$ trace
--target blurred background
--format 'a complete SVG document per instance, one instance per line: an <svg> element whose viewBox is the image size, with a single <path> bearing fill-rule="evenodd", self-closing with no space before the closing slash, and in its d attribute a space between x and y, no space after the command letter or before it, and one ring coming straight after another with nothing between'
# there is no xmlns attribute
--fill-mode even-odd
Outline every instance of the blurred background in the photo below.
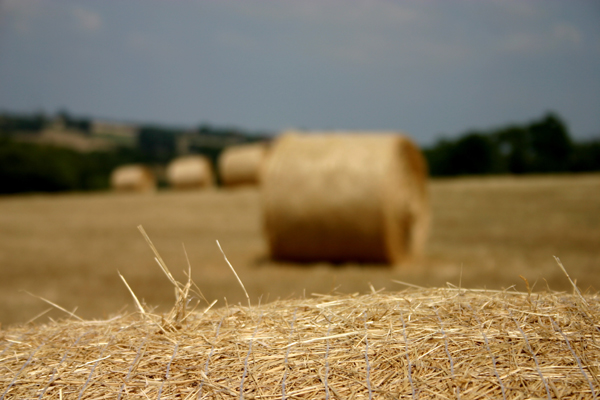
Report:
<svg viewBox="0 0 600 400"><path fill-rule="evenodd" d="M254 300L307 295L313 292L364 292L374 288L403 289L402 281L422 286L459 285L481 288L526 290L521 275L536 289L569 290L569 284L551 256L558 255L585 291L600 287L600 63L600 7L596 1L489 2L336 1L128 1L124 2L1 0L0 11L0 324L25 322L48 310L47 304L25 291L51 300L85 317L100 318L134 307L116 271L120 270L139 297L161 308L173 302L173 290L135 226L143 224L176 277L183 281L187 262L181 244L185 243L195 282L209 300L236 302L246 299L214 243L218 238ZM428 164L432 222L424 257L402 265L314 262L301 264L271 260L264 232L260 186L227 187L219 162L231 146L272 143L287 128L326 131L404 131L419 146ZM200 154L212 170L210 179L196 190L176 191L168 180L173 160ZM145 165L157 190L138 192L111 191L111 174L121 165ZM43 317L62 315L52 310Z"/></svg>

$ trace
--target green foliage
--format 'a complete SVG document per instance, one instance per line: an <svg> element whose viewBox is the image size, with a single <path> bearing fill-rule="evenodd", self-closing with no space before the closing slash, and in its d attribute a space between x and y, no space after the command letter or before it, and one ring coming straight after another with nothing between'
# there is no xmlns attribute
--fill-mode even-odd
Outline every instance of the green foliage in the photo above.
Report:
<svg viewBox="0 0 600 400"><path fill-rule="evenodd" d="M44 127L49 121L43 113L37 113L32 115L10 114L4 114L0 114L0 133L4 133L6 134L16 132L37 132L44 128Z"/></svg>
<svg viewBox="0 0 600 400"><path fill-rule="evenodd" d="M495 134L502 163L499 167L500 171L516 174L521 174L526 172L531 169L532 161L532 153L530 148L528 132L526 127L510 126L509 127L497 130Z"/></svg>
<svg viewBox="0 0 600 400"><path fill-rule="evenodd" d="M176 146L176 134L181 132L178 130L165 128L157 126L145 126L140 129L138 140L138 146L140 151L144 156L146 160L161 163L166 163L175 156Z"/></svg>
<svg viewBox="0 0 600 400"><path fill-rule="evenodd" d="M585 143L575 144L571 155L570 166L570 170L574 172L595 171L600 171L600 139L596 139Z"/></svg>
<svg viewBox="0 0 600 400"><path fill-rule="evenodd" d="M476 174L511 173L515 174L596 171L600 170L600 142L574 143L571 139L566 125L556 113L549 113L540 119L522 126L515 125L504 127L486 132L469 132L453 141L445 139L439 140L433 147L423 150L429 163L431 174L435 176L446 176Z"/></svg>
<svg viewBox="0 0 600 400"><path fill-rule="evenodd" d="M489 136L476 132L470 132L453 142L446 140L440 141L434 149L425 150L425 154L428 159L432 173L442 175L448 170L448 166L452 166L452 174L460 175L471 174L479 174L488 173L494 170L497 150Z"/></svg>
<svg viewBox="0 0 600 400"><path fill-rule="evenodd" d="M88 118L75 118L70 115L68 111L62 110L57 113L57 117L61 118L66 128L78 130L86 134L90 132L91 123Z"/></svg>
<svg viewBox="0 0 600 400"><path fill-rule="evenodd" d="M138 154L129 150L121 150L114 152L107 152L81 153L68 149L51 146L14 142L7 138L0 138L0 193L39 192L51 192L77 190L96 190L108 188L110 173L115 167L123 163L134 162L140 158Z"/></svg>

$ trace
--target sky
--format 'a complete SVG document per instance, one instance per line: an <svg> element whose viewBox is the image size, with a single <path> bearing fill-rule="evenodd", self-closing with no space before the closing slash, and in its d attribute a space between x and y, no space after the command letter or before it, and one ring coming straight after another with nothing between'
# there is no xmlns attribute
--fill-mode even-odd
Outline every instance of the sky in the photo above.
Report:
<svg viewBox="0 0 600 400"><path fill-rule="evenodd" d="M123 0L0 0L0 111L53 113L64 109L73 115L131 122L186 126L209 125L275 133L290 128L317 130L401 130L423 145L431 144L440 137L455 137L471 129L487 130L513 123L527 123L552 110L562 117L577 140L600 137L600 2L593 0L501 0L425 0L419 1L365 0L201 0L193 1Z"/></svg>

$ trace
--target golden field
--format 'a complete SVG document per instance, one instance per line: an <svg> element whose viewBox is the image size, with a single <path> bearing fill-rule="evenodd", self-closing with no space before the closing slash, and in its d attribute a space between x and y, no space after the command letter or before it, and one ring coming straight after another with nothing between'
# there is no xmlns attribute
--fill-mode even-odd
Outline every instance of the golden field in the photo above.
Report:
<svg viewBox="0 0 600 400"><path fill-rule="evenodd" d="M600 289L600 174L581 175L468 178L433 180L430 184L433 218L431 233L424 259L410 264L392 267L380 265L283 264L270 261L261 226L260 194L256 189L216 190L189 192L162 191L152 195L103 193L9 196L0 198L0 321L3 326L28 321L51 307L36 296L45 298L86 318L105 318L123 310L134 311L132 298L118 275L118 270L141 300L166 310L174 303L173 287L153 259L153 253L136 227L142 224L176 278L183 282L187 263L183 249L184 243L192 268L192 278L208 300L218 299L217 306L245 301L245 296L215 243L219 241L246 287L253 303L334 291L345 293L370 291L369 282L376 289L396 290L405 287L394 280L429 287L441 287L448 283L465 287L499 289L515 285L518 290L526 290L520 274L537 290L570 290L570 284L551 256L557 255L583 291ZM66 316L63 312L53 309L39 319Z"/></svg>

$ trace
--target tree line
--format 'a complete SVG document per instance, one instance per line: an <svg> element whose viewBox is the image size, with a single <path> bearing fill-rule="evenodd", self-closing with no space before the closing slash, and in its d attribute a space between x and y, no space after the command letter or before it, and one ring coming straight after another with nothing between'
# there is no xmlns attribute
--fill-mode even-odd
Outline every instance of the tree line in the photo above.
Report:
<svg viewBox="0 0 600 400"><path fill-rule="evenodd" d="M150 165L164 165L177 155L176 137L191 130L153 125L140 125L135 148L119 147L112 150L83 153L67 148L16 141L12 135L17 132L34 134L45 128L53 119L39 113L30 115L0 114L0 193L43 192L98 190L109 188L110 172L119 165L131 163L144 163ZM564 122L556 113L549 113L529 123L502 127L486 131L469 131L453 139L441 139L434 145L423 149L432 176L446 176L492 174L558 173L573 172L600 171L600 138L583 142L576 142L572 139ZM193 131L204 138L218 139L215 143L224 143L221 147L213 145L204 147L200 144L193 148L194 152L205 154L215 163L226 143L250 141L268 137L266 133L254 133L232 128L217 128L207 125L201 125ZM60 116L67 127L79 130L84 135L90 134L90 121L85 118L75 118L63 111Z"/></svg>
<svg viewBox="0 0 600 400"><path fill-rule="evenodd" d="M0 137L0 194L31 192L49 192L99 190L108 188L110 172L119 165L134 162L139 162L144 159L139 152L128 149L118 149L114 151L83 153L70 149L53 146L19 142L7 137Z"/></svg>
<svg viewBox="0 0 600 400"><path fill-rule="evenodd" d="M493 174L561 173L570 172L600 171L600 138L583 142L576 142L571 138L566 123L555 113L550 112L538 119L526 124L505 126L487 131L468 131L454 140L441 139L433 146L424 149L431 176L447 176Z"/></svg>

